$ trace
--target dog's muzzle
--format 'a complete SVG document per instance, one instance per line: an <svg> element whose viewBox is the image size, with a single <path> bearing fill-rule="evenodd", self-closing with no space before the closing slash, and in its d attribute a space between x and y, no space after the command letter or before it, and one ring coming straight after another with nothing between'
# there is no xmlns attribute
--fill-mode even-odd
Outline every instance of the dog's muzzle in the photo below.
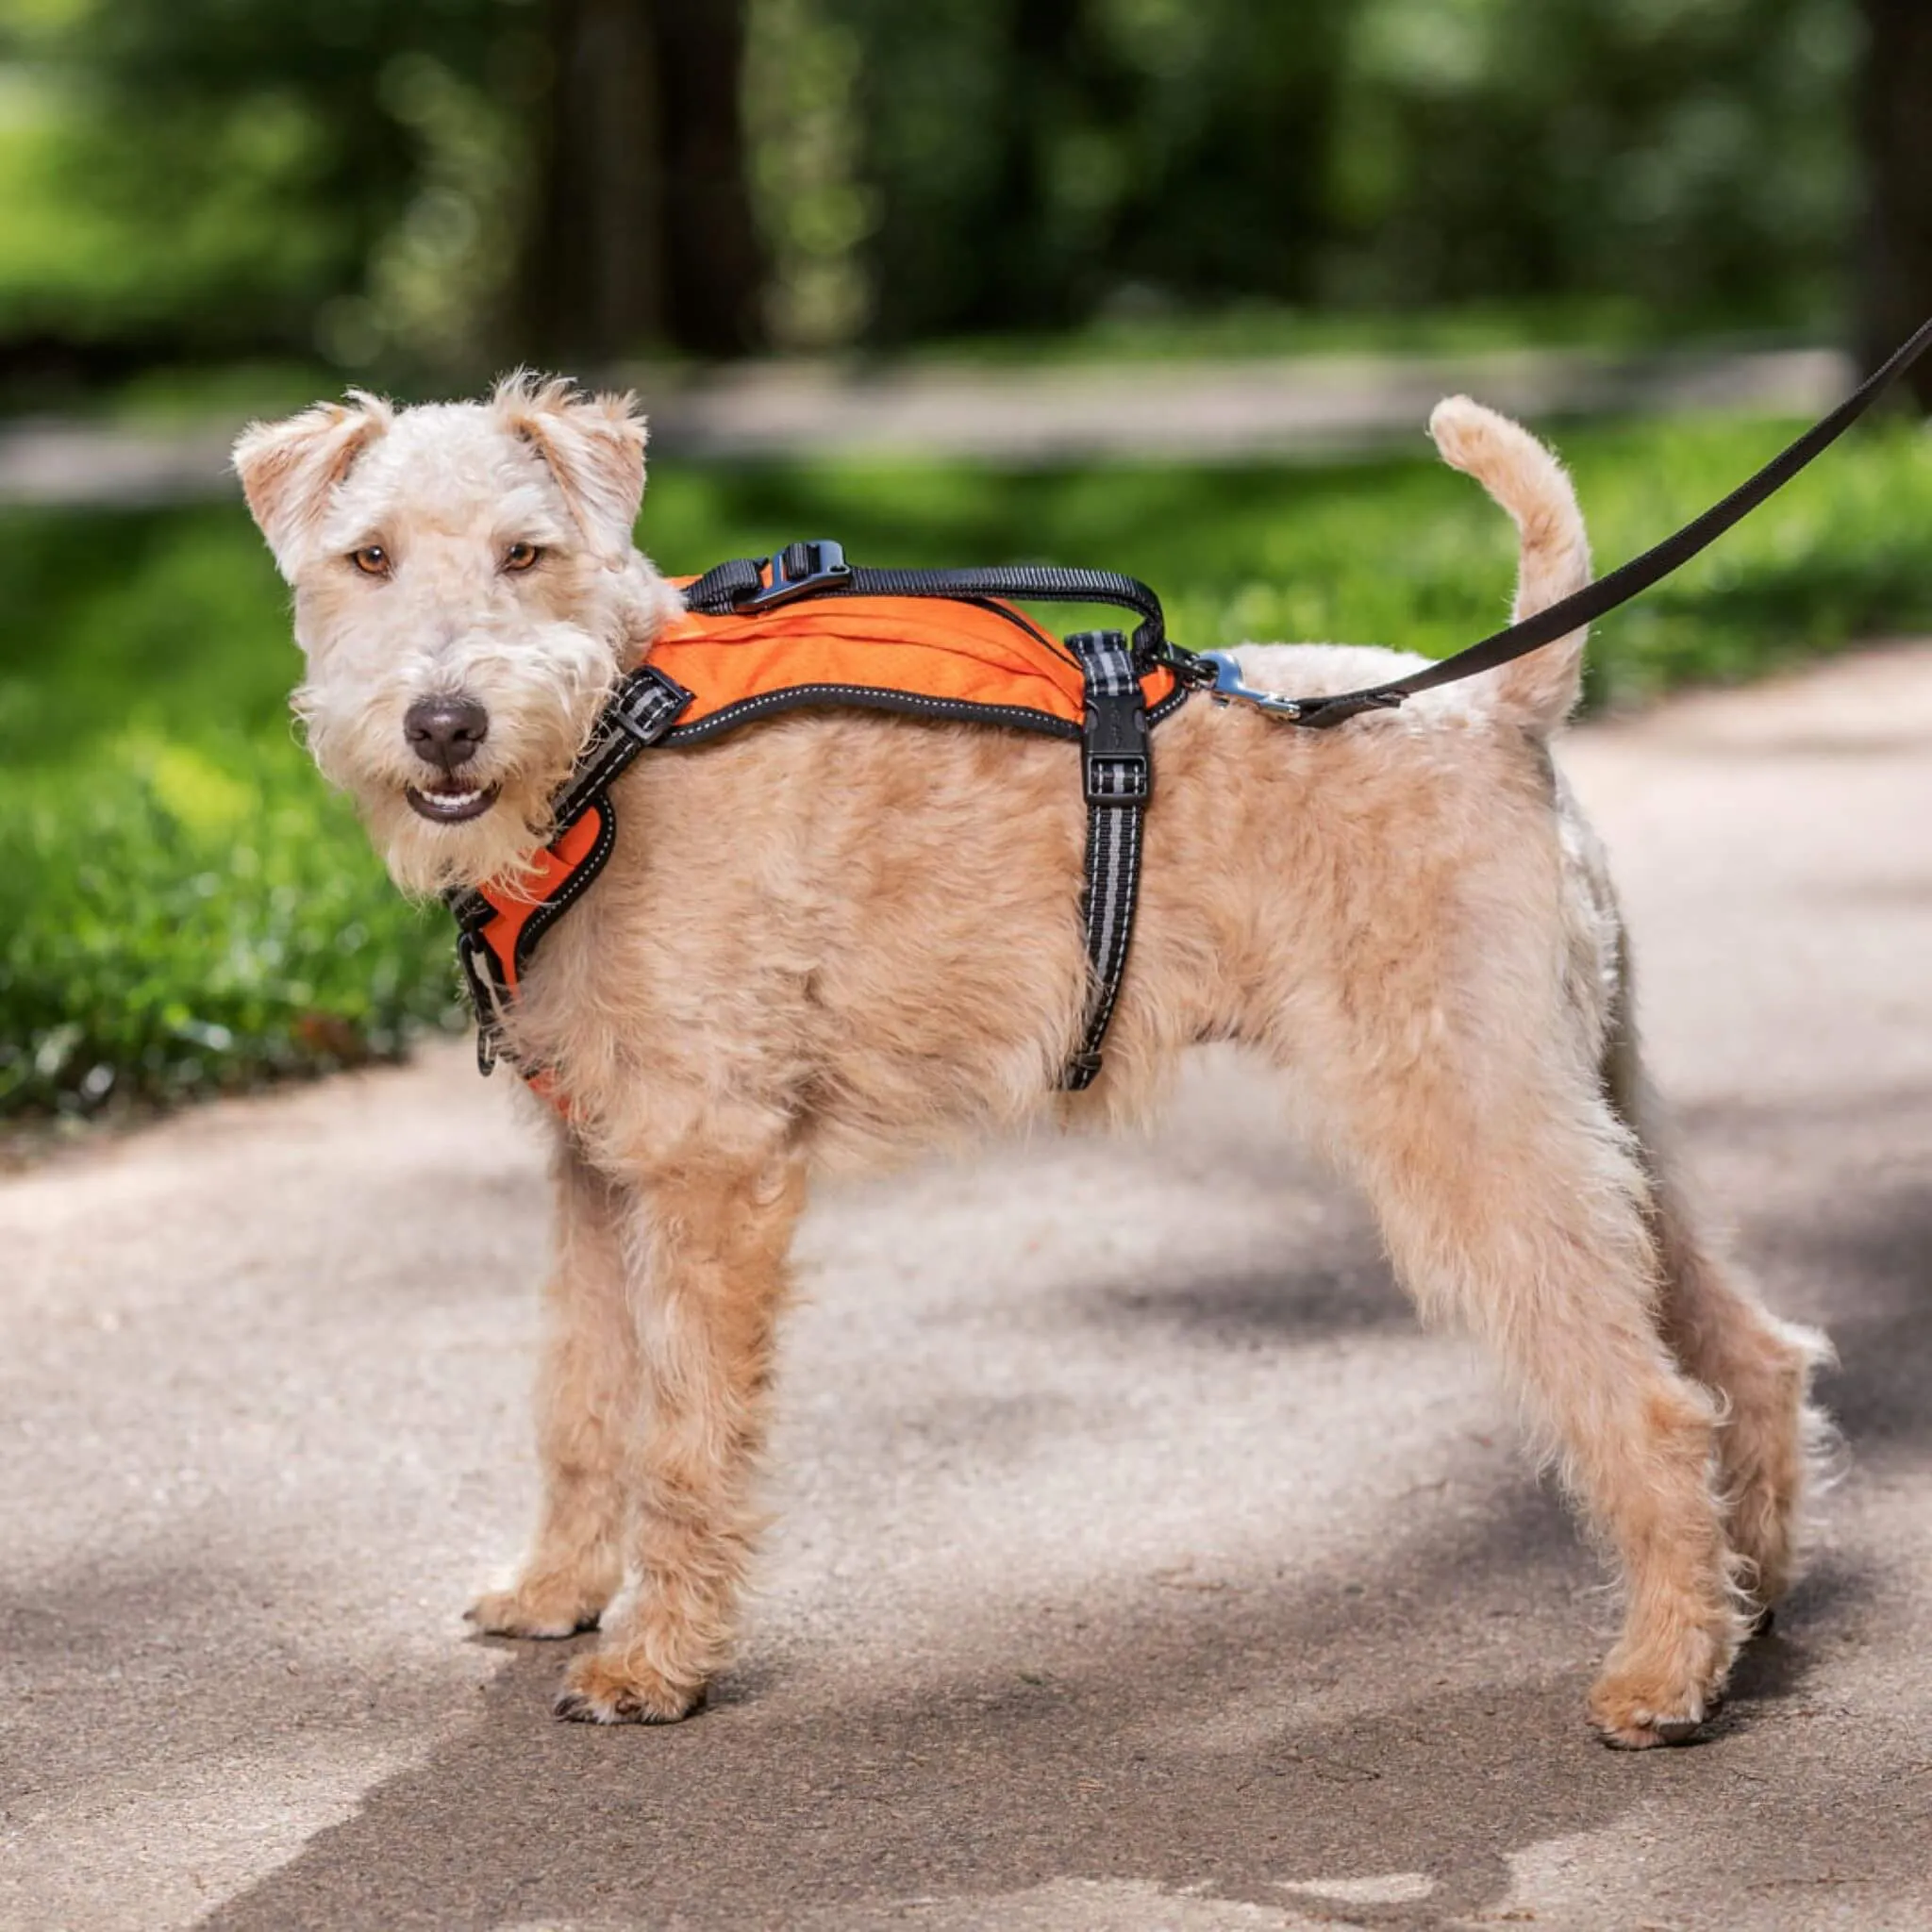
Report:
<svg viewBox="0 0 1932 1932"><path fill-rule="evenodd" d="M425 786L406 786L406 800L418 814L436 823L459 823L478 817L494 804L500 788L493 784L480 787L465 785L456 776L459 769L471 761L489 733L489 712L481 703L459 692L422 698L410 706L403 721L404 736L417 758L441 774Z"/></svg>

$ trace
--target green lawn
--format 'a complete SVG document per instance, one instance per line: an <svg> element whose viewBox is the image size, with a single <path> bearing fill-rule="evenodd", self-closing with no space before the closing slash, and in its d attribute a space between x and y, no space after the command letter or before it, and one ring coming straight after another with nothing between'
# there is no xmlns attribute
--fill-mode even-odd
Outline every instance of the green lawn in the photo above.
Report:
<svg viewBox="0 0 1932 1932"><path fill-rule="evenodd" d="M283 698L297 671L279 583L239 506L149 513L0 513L0 1115L20 1120L148 1105L398 1051L414 1029L448 1019L453 988L445 921L392 893L341 802L327 794L291 739ZM648 493L641 539L664 568L684 573L802 535L835 535L863 562L932 564L1045 559L1125 569L1162 592L1176 640L1198 648L1270 637L1390 642L1440 654L1483 634L1506 615L1513 537L1475 486L1437 467L1419 440L1415 457L1315 468L1101 468L1019 474L948 465L667 469ZM1682 682L1737 679L1884 633L1932 626L1932 453L1919 430L1895 423L1856 437L1690 572L1603 626L1591 650L1591 703L1634 703ZM1602 564L1620 561L1720 495L1792 433L1790 424L1707 421L1582 428L1559 437L1576 475Z"/></svg>

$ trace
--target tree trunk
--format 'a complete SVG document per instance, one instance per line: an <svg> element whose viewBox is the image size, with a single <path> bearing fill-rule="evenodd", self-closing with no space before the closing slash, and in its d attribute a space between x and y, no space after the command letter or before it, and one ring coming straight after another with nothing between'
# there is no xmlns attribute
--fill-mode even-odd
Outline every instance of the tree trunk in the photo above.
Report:
<svg viewBox="0 0 1932 1932"><path fill-rule="evenodd" d="M705 357L740 353L757 341L757 305L762 271L746 187L739 95L743 42L743 0L551 0L549 38L555 67L535 141L539 177L520 273L518 347L547 362L594 368L664 344Z"/></svg>
<svg viewBox="0 0 1932 1932"><path fill-rule="evenodd" d="M1863 0L1869 44L1857 108L1867 175L1868 203L1861 268L1859 349L1867 369L1877 364L1932 313L1932 8L1924 0ZM1932 412L1932 358L1923 359L1905 381L1922 410Z"/></svg>
<svg viewBox="0 0 1932 1932"><path fill-rule="evenodd" d="M660 96L660 162L664 197L664 281L669 335L678 348L701 356L728 357L756 346L762 335L758 307L765 268L749 197L741 99L745 37L745 0L656 0L655 18Z"/></svg>
<svg viewBox="0 0 1932 1932"><path fill-rule="evenodd" d="M640 0L551 0L549 39L555 67L536 141L539 179L524 257L519 346L550 364L598 365L658 341L665 334L662 184L658 159L656 49L648 5Z"/></svg>
<svg viewBox="0 0 1932 1932"><path fill-rule="evenodd" d="M1056 123L1082 91L1081 0L1016 0L1008 25L998 161L989 203L979 215L979 231L991 243L955 325L970 331L1064 325L1074 318L1073 293L1064 263L1055 260L1046 217L1050 195L1049 155Z"/></svg>

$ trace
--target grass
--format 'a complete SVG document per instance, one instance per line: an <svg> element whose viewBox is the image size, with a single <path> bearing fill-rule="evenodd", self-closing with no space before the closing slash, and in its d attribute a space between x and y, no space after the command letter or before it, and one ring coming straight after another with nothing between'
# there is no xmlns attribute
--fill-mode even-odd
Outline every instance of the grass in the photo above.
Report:
<svg viewBox="0 0 1932 1932"><path fill-rule="evenodd" d="M138 512L0 514L0 1116L17 1123L142 1108L399 1052L414 1031L452 1018L449 933L437 909L409 908L388 886L342 802L326 793L290 734L284 695L297 670L281 586L239 507ZM1318 468L1091 468L1050 473L874 464L666 471L648 495L641 538L664 568L685 572L803 535L836 534L863 561L929 564L1050 559L1125 569L1160 590L1177 640L1202 648L1266 636L1385 641L1441 654L1483 634L1506 614L1513 538L1478 490L1419 455ZM1932 627L1932 452L1918 429L1895 423L1858 435L1688 573L1603 626L1591 651L1591 703L1632 704L1686 682L1732 681L1889 632ZM1563 436L1604 564L1620 560L1705 507L1785 441L1794 425L1707 420L1583 428Z"/></svg>
<svg viewBox="0 0 1932 1932"><path fill-rule="evenodd" d="M1609 297L1560 297L1548 300L1372 309L1296 308L1261 301L1239 302L1205 311L1149 308L1099 317L1071 330L932 340L905 350L908 362L969 363L991 366L1373 355L1457 356L1536 348L1591 349L1612 353L1651 353L1676 348L1828 340L1834 331L1830 313L1809 311L1802 302L1781 316L1670 313L1633 300Z"/></svg>

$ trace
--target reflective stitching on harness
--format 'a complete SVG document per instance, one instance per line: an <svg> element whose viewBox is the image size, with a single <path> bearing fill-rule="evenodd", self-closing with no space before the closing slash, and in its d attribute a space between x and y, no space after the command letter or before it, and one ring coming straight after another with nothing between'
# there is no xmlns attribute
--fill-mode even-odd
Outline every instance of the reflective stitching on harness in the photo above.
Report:
<svg viewBox="0 0 1932 1932"><path fill-rule="evenodd" d="M817 704L848 704L926 716L938 721L995 724L1072 739L1080 735L1076 727L1047 713L1012 706L979 705L968 700L941 698L858 685L814 684L798 686L741 700L690 725L673 728L664 741L672 744L692 743L773 712Z"/></svg>
<svg viewBox="0 0 1932 1932"><path fill-rule="evenodd" d="M587 813L596 810L601 821L594 843L552 896L538 906L525 922L516 939L514 952L517 973L521 975L538 939L590 888L601 871L615 844L617 815L608 793L601 793L558 833L559 838Z"/></svg>

